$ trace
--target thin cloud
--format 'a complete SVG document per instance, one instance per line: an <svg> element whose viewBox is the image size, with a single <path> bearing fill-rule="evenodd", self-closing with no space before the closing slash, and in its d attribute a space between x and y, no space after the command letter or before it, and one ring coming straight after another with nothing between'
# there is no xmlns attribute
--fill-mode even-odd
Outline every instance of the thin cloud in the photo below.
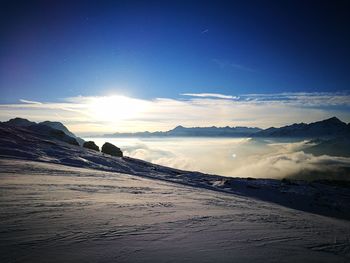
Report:
<svg viewBox="0 0 350 263"><path fill-rule="evenodd" d="M201 30L201 34L204 34L210 32L208 31L210 30L206 29L202 31Z"/></svg>
<svg viewBox="0 0 350 263"><path fill-rule="evenodd" d="M256 72L255 70L248 67L244 66L240 64L232 63L230 63L229 66L240 70L252 72Z"/></svg>
<svg viewBox="0 0 350 263"><path fill-rule="evenodd" d="M40 104L38 105L43 104L41 102L28 100L22 99L18 100L23 103L30 104Z"/></svg>
<svg viewBox="0 0 350 263"><path fill-rule="evenodd" d="M179 95L186 96L194 97L211 98L228 99L239 99L239 97L228 95L221 94L215 93L183 93Z"/></svg>
<svg viewBox="0 0 350 263"><path fill-rule="evenodd" d="M283 93L261 94L245 94L240 96L241 100L259 103L281 103L297 105L306 107L331 106L346 106L350 107L350 94L347 92L337 92L333 93L327 92L316 92L312 93L300 92L293 93L287 92L289 93Z"/></svg>
<svg viewBox="0 0 350 263"><path fill-rule="evenodd" d="M241 64L240 64L230 61L218 59L213 59L212 61L216 64L221 68L223 69L226 68L233 68L233 69L245 71L250 72L256 72L256 70Z"/></svg>

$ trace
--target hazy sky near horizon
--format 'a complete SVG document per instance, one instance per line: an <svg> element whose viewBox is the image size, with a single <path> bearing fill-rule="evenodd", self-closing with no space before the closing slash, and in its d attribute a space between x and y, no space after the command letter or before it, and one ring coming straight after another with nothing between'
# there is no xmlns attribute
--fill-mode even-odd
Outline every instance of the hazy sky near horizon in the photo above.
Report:
<svg viewBox="0 0 350 263"><path fill-rule="evenodd" d="M179 124L187 126L240 125L267 127L303 121L310 122L335 115L349 123L350 43L350 3L346 1L133 1L0 1L0 120L18 116L40 121L47 119L61 121L78 133L151 130L166 130Z"/></svg>
<svg viewBox="0 0 350 263"><path fill-rule="evenodd" d="M202 93L194 94L183 94L181 99L164 98L142 99L122 96L88 97L81 96L68 98L58 102L50 102L30 101L22 99L17 104L0 104L0 120L7 120L16 116L30 119L37 122L47 120L59 121L65 124L74 132L80 135L91 135L105 133L147 131L163 131L171 129L178 125L183 125L188 127L199 126L245 126L267 128L271 126L280 126L302 122L312 122L336 116L346 123L350 122L350 94L345 92L339 93L327 93L296 93L262 94L248 94L237 96L221 94Z"/></svg>

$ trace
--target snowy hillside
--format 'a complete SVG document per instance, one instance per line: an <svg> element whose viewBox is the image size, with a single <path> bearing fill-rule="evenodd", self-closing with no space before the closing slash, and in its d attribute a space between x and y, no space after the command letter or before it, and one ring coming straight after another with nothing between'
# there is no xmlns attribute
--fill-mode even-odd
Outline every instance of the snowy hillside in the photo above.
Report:
<svg viewBox="0 0 350 263"><path fill-rule="evenodd" d="M329 182L319 181L312 182L296 181L282 181L271 179L257 179L229 178L220 176L180 170L150 163L140 160L128 157L120 158L114 157L78 146L68 144L59 140L47 137L43 137L41 133L37 133L22 127L17 127L0 124L0 157L21 159L53 163L85 168L124 173L191 186L204 188L246 196L250 196L256 198L311 212L345 218L350 218L350 193L347 182L342 182L340 187L329 186Z"/></svg>
<svg viewBox="0 0 350 263"><path fill-rule="evenodd" d="M314 182L266 180L230 178L185 171L169 168L126 157L114 157L64 142L54 137L22 127L0 124L0 232L1 262L233 262L262 262L271 261L271 254L275 262L347 262L350 258L350 224L350 188L346 183Z"/></svg>
<svg viewBox="0 0 350 263"><path fill-rule="evenodd" d="M350 222L299 211L241 196L214 191L119 173L109 172L49 163L7 159L0 159L0 166L0 212L0 238L0 262L205 262L348 262L350 258Z"/></svg>

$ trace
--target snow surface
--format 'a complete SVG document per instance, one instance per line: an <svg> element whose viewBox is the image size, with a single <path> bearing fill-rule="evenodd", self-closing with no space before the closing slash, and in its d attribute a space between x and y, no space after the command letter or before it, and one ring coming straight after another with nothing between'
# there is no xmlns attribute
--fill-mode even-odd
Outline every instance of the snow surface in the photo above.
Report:
<svg viewBox="0 0 350 263"><path fill-rule="evenodd" d="M267 262L350 262L350 225L348 221L330 218L299 211L245 197L124 174L46 163L10 159L1 161L0 192L0 232L1 262Z"/></svg>
<svg viewBox="0 0 350 263"><path fill-rule="evenodd" d="M18 158L28 160L60 164L84 168L88 168L136 175L148 178L161 180L196 187L198 187L240 195L253 197L259 199L284 205L293 208L315 213L339 218L350 219L350 190L349 183L344 182L345 187L325 184L324 182L284 181L271 179L229 178L220 176L180 170L159 165L132 158L126 157L122 158L114 157L92 150L68 144L54 139L42 137L42 135L21 128L11 127L4 125L0 125L0 158Z"/></svg>
<svg viewBox="0 0 350 263"><path fill-rule="evenodd" d="M173 169L130 158L118 158L50 139L24 129L0 125L0 262L267 262L350 262L350 192L348 187L325 184L320 182L310 183L300 181L256 180L223 177Z"/></svg>

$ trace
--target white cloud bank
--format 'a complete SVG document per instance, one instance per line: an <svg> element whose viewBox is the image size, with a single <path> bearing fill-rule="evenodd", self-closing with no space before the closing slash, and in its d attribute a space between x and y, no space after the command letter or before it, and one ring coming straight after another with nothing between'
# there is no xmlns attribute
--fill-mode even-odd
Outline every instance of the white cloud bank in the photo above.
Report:
<svg viewBox="0 0 350 263"><path fill-rule="evenodd" d="M237 138L223 138L219 139L197 138L186 138L148 139L96 138L92 138L100 147L107 140L121 147L125 155L163 165L180 169L198 171L211 174L216 174L233 177L274 178L274 179L293 178L310 180L319 179L327 179L350 180L350 158L325 155L317 156L303 152L304 150L313 145L307 141L291 142L293 143L267 141L259 139Z"/></svg>
<svg viewBox="0 0 350 263"><path fill-rule="evenodd" d="M81 134L111 133L112 132L169 130L177 125L192 126L253 126L265 128L272 126L280 126L297 122L311 122L335 116L346 122L350 122L350 95L346 93L290 93L268 94L250 94L235 96L212 93L183 93L189 98L183 99L158 98L149 100L121 96L101 97L85 97L81 96L64 99L60 102L36 102L23 99L17 104L0 104L0 120L4 121L14 117L22 117L35 121L54 120L63 122L74 132Z"/></svg>

